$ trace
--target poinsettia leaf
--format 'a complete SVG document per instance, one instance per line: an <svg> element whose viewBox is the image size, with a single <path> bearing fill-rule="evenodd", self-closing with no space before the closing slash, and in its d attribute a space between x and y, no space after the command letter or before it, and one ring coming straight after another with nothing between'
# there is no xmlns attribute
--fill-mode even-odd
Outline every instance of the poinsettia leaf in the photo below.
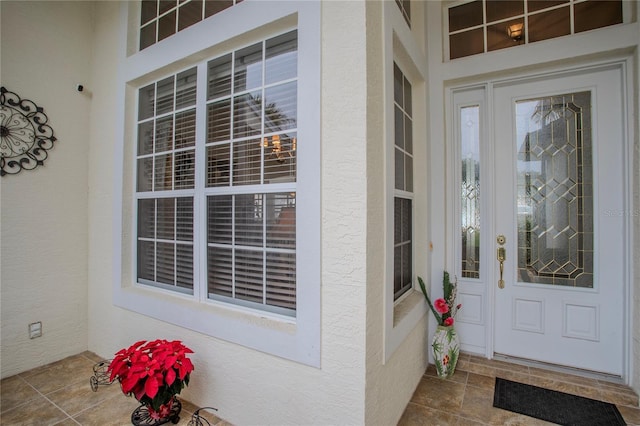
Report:
<svg viewBox="0 0 640 426"><path fill-rule="evenodd" d="M154 398L158 392L159 386L157 379L154 377L148 377L145 383L145 394L151 398Z"/></svg>
<svg viewBox="0 0 640 426"><path fill-rule="evenodd" d="M131 392L138 382L138 377L133 376L129 376L124 379L121 384L122 385L122 389L124 393L128 393Z"/></svg>
<svg viewBox="0 0 640 426"><path fill-rule="evenodd" d="M170 386L173 384L176 378L176 373L174 369L173 368L169 368L166 373L165 378L165 382Z"/></svg>
<svg viewBox="0 0 640 426"><path fill-rule="evenodd" d="M138 386L132 390L133 393L136 399L136 400L141 401L145 394L145 387L138 384Z"/></svg>
<svg viewBox="0 0 640 426"><path fill-rule="evenodd" d="M183 380L187 374L191 372L194 368L192 363L191 362L188 358L184 358L179 366L179 376L181 380Z"/></svg>
<svg viewBox="0 0 640 426"><path fill-rule="evenodd" d="M176 362L177 360L177 356L173 355L171 355L166 358L164 362L164 368L167 369L172 368Z"/></svg>

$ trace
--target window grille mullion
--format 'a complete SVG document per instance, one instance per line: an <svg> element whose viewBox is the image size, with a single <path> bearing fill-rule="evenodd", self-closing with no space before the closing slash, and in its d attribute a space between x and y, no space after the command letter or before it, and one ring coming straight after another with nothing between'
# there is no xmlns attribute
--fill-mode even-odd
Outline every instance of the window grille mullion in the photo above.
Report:
<svg viewBox="0 0 640 426"><path fill-rule="evenodd" d="M264 171L266 151L265 147L263 142L265 137L265 123L266 119L265 114L266 102L265 95L266 91L265 87L266 79L266 41L263 40L262 44L262 48L261 85L261 96L262 100L261 111L261 136L260 140L261 150L260 177L260 183L264 185Z"/></svg>
<svg viewBox="0 0 640 426"><path fill-rule="evenodd" d="M236 213L235 215L236 196L232 194L231 213L231 276L232 298L236 299L236 266L235 268L236 260L236 245L235 232L236 228L235 223Z"/></svg>
<svg viewBox="0 0 640 426"><path fill-rule="evenodd" d="M261 111L261 149L260 178L260 183L264 185L264 175L265 157L266 153L264 145L262 142L265 136L266 108L266 91L265 87L266 81L266 40L262 40L262 47L261 81L261 96L262 100ZM267 221L267 211L266 194L262 193L262 223L263 227L262 250L262 282L263 286L262 291L262 303L267 306L267 283L266 260Z"/></svg>
<svg viewBox="0 0 640 426"><path fill-rule="evenodd" d="M234 173L233 160L233 148L235 137L234 125L235 121L235 71L236 51L233 51L231 57L231 65L230 88L230 118L229 127L230 125L229 133L230 137L229 144L229 185L233 186ZM235 283L234 286L235 289Z"/></svg>
<svg viewBox="0 0 640 426"><path fill-rule="evenodd" d="M157 254L157 250L158 242L157 244L158 236L157 237L158 229L158 201L157 197L154 201L154 238L153 236L154 243L154 248L153 252L154 260L154 277L153 275L154 282L158 282L157 275L158 263Z"/></svg>
<svg viewBox="0 0 640 426"><path fill-rule="evenodd" d="M178 262L177 239L177 232L178 212L177 208L178 200L176 196L173 199L173 239L174 263L173 273L174 277L174 286L178 287L177 286L178 282ZM174 140L175 138L175 131L174 133ZM175 164L174 166L174 172L175 170Z"/></svg>
<svg viewBox="0 0 640 426"><path fill-rule="evenodd" d="M196 107L195 152L195 159L193 211L193 229L194 295L197 300L204 301L207 296L208 285L207 272L208 268L207 227L207 199L204 190L207 173L207 157L206 153L207 131L207 91L208 87L207 62L198 65L197 70Z"/></svg>

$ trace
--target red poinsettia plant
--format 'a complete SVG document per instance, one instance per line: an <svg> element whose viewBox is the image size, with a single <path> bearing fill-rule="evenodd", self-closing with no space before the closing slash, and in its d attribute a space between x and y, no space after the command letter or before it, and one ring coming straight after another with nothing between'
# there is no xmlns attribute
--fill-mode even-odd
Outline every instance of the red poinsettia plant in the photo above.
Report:
<svg viewBox="0 0 640 426"><path fill-rule="evenodd" d="M166 411L171 407L170 403L175 395L179 394L184 387L189 383L190 373L195 369L187 355L194 352L179 341L159 340L150 341L138 341L129 347L116 353L107 370L110 374L110 380L118 379L123 393L134 396L138 401L156 412Z"/></svg>

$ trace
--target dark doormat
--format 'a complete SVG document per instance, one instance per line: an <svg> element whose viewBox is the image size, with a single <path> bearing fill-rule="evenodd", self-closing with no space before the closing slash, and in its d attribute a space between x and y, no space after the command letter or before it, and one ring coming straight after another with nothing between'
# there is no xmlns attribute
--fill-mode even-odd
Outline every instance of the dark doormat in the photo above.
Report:
<svg viewBox="0 0 640 426"><path fill-rule="evenodd" d="M601 425L605 426L626 425L622 416L616 406L613 404L529 385L498 378L496 378L493 406L499 408L562 425L590 426Z"/></svg>

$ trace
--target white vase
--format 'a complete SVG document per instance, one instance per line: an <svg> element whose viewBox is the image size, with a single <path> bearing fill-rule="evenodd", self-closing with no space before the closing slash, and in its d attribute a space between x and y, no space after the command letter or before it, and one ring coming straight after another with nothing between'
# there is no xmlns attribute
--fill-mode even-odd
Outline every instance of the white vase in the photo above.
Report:
<svg viewBox="0 0 640 426"><path fill-rule="evenodd" d="M459 338L453 326L438 326L432 341L432 350L434 359L434 363L439 377L447 378L453 375L455 370L459 354Z"/></svg>

